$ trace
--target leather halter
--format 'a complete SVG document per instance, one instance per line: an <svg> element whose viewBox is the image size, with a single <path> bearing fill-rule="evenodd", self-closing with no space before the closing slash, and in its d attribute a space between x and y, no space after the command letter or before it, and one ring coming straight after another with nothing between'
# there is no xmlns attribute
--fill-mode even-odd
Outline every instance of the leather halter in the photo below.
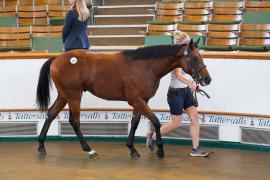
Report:
<svg viewBox="0 0 270 180"><path fill-rule="evenodd" d="M206 68L206 65L204 65L200 67L194 66L195 61L197 61L196 59L192 59L189 57L187 58L188 68L189 68L191 73L192 73L191 75L197 84L200 84L198 83L202 80L201 71Z"/></svg>
<svg viewBox="0 0 270 180"><path fill-rule="evenodd" d="M196 89L194 93L194 98L195 102L194 102L196 107L198 106L197 93L199 93L204 96L205 95L209 100L210 98L210 96L203 90L199 88L199 84L202 79L202 78L201 74L200 74L202 70L206 68L206 65L204 65L200 67L194 66L194 65L197 60L196 58L192 59L189 57L189 53L187 49L184 51L184 55L188 56L187 57L187 61L188 67L191 73L192 73L191 75L194 80L195 81L197 85Z"/></svg>

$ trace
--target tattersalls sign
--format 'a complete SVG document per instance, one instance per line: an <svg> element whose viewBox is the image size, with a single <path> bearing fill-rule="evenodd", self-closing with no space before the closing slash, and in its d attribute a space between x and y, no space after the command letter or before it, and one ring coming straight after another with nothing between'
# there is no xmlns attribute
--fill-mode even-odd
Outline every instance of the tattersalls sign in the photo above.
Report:
<svg viewBox="0 0 270 180"><path fill-rule="evenodd" d="M258 128L270 129L270 118L266 118L256 117L231 115L209 114L205 114L199 113L199 117L201 124L227 126L251 127ZM132 118L132 111L81 111L80 117L81 121L130 121ZM16 112L0 112L0 122L3 121L44 121L46 117L46 114L35 111L20 111ZM169 121L171 117L169 112L155 112L156 116L158 117L161 122ZM69 117L69 111L63 111L57 116L56 120L68 121ZM190 122L187 114L182 114L182 123L188 123ZM141 119L146 119L143 115Z"/></svg>
<svg viewBox="0 0 270 180"><path fill-rule="evenodd" d="M0 120L3 120L4 118L4 114L0 112Z"/></svg>

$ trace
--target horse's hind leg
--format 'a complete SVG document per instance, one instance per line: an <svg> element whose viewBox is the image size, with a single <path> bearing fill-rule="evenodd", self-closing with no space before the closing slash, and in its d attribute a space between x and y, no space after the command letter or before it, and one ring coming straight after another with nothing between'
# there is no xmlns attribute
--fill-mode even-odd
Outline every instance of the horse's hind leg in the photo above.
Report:
<svg viewBox="0 0 270 180"><path fill-rule="evenodd" d="M139 123L140 122L141 114L137 112L134 110L133 112L133 116L131 122L131 127L128 137L127 146L130 150L130 153L131 157L140 157L139 153L137 151L134 146L133 141L134 143L134 136Z"/></svg>
<svg viewBox="0 0 270 180"><path fill-rule="evenodd" d="M44 142L46 138L47 133L52 121L54 120L59 113L65 106L67 103L65 99L61 96L59 94L56 100L52 106L49 109L47 113L47 117L44 124L40 134L38 138L39 144L38 151L41 153L46 153L46 148L45 150Z"/></svg>
<svg viewBox="0 0 270 180"><path fill-rule="evenodd" d="M69 102L68 101L70 112L70 114L69 121L75 132L79 140L83 150L89 153L89 158L93 158L97 156L97 153L92 149L91 149L83 135L80 128L80 100L73 100Z"/></svg>
<svg viewBox="0 0 270 180"><path fill-rule="evenodd" d="M165 157L164 156L163 143L161 138L160 129L161 125L158 118L156 116L151 110L147 104L145 100L139 99L136 103L132 104L134 105L133 107L137 109L139 112L140 113L149 119L152 123L155 129L156 133L156 141L158 148L157 152L156 152L158 157L161 158Z"/></svg>

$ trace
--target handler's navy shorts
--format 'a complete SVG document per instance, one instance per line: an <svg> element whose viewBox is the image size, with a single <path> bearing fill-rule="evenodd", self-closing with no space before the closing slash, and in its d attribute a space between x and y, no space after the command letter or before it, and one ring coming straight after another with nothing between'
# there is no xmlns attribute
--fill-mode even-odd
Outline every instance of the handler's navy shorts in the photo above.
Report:
<svg viewBox="0 0 270 180"><path fill-rule="evenodd" d="M169 105L170 109L171 116L172 115L182 115L183 113L183 108L184 110L192 106L195 106L194 102L192 100L193 95L190 90L188 86L187 88L169 88L167 95L167 101Z"/></svg>

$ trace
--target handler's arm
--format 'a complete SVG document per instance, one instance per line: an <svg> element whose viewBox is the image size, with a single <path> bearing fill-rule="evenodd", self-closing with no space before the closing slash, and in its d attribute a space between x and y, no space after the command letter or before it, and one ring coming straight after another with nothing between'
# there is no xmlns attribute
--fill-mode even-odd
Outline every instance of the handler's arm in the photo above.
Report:
<svg viewBox="0 0 270 180"><path fill-rule="evenodd" d="M72 10L69 10L67 13L66 17L65 18L64 26L62 32L62 39L63 43L64 43L67 37L70 32L70 30L72 26L72 24L74 17Z"/></svg>
<svg viewBox="0 0 270 180"><path fill-rule="evenodd" d="M180 68L176 68L175 71L177 78L182 82L187 85L188 85L192 92L196 90L196 86L197 86L193 79L192 78L189 80L185 79L181 74L182 69Z"/></svg>

